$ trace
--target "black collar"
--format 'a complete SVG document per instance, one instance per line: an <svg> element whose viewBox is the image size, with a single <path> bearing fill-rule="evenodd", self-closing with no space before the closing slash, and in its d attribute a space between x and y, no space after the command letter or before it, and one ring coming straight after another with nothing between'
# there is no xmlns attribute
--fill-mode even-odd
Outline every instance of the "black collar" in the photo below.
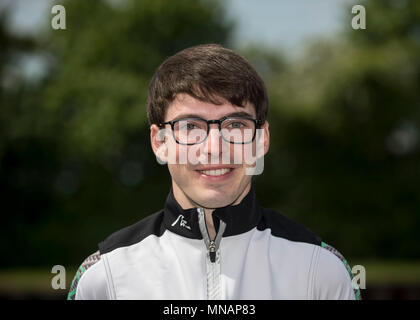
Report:
<svg viewBox="0 0 420 320"><path fill-rule="evenodd" d="M238 205L231 205L213 210L213 219L217 231L220 219L226 223L226 228L223 237L244 233L256 227L261 217L261 209L256 199L253 185L248 193ZM198 221L198 213L197 208L193 208L184 210L178 203L175 198L171 189L166 201L164 211L164 224L167 229L184 237L196 239L202 239Z"/></svg>

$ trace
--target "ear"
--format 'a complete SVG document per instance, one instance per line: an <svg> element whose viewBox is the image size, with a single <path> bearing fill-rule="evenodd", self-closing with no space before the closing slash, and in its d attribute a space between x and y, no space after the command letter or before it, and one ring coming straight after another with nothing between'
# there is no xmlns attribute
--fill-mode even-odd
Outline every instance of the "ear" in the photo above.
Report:
<svg viewBox="0 0 420 320"><path fill-rule="evenodd" d="M270 142L269 124L268 121L264 121L266 122L262 125L262 129L264 130L264 156L268 153Z"/></svg>
<svg viewBox="0 0 420 320"><path fill-rule="evenodd" d="M152 124L150 127L150 136L151 144L152 148L157 160L160 164L165 164L167 163L168 153L168 149L166 143L166 129L159 128L156 124Z"/></svg>
<svg viewBox="0 0 420 320"><path fill-rule="evenodd" d="M270 140L269 131L269 124L266 120L263 125L262 125L257 129L257 133L256 135L257 139L256 148L256 154L257 158L260 158L266 155L269 149Z"/></svg>
<svg viewBox="0 0 420 320"><path fill-rule="evenodd" d="M269 125L267 121L262 125L258 128L256 134L256 142L254 146L255 158L252 155L252 159L256 161L254 166L250 166L245 168L245 175L258 175L262 173L264 168L264 157L267 153L269 149L270 136L269 135Z"/></svg>

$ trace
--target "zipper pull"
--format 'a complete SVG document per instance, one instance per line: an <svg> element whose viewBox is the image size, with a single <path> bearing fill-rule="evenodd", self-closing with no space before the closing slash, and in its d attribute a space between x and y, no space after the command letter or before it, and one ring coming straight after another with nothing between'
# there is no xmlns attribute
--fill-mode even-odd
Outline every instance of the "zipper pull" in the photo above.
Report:
<svg viewBox="0 0 420 320"><path fill-rule="evenodd" d="M210 241L209 248L209 252L210 260L213 264L215 262L216 258L216 245L214 241L212 241L214 240Z"/></svg>

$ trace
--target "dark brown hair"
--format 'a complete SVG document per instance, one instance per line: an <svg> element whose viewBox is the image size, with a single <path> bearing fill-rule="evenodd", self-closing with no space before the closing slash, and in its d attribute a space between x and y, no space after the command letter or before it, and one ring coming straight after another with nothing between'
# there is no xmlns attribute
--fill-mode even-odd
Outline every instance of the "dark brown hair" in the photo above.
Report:
<svg viewBox="0 0 420 320"><path fill-rule="evenodd" d="M255 108L258 120L266 120L268 109L268 99L266 89L263 81L251 65L243 58L231 50L216 44L208 44L191 47L183 50L165 60L156 71L149 86L147 102L147 113L150 124L159 124L163 122L168 105L172 102L178 93L186 93L199 100L219 105L223 103L219 98L223 98L234 105L242 106L247 102L252 104Z"/></svg>

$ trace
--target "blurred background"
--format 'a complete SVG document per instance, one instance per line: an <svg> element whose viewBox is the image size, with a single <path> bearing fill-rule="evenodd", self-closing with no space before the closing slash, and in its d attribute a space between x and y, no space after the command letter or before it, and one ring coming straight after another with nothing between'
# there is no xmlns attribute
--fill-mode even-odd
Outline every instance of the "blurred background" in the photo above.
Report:
<svg viewBox="0 0 420 320"><path fill-rule="evenodd" d="M221 1L105 0L101 1L1 0L0 5L0 207L2 219L0 237L0 299L65 299L77 266L97 248L97 244L111 233L161 209L171 186L167 168L158 164L150 147L145 105L148 84L154 71L165 58L184 48L201 43L219 43L240 53L251 62L267 83L270 101L269 115L271 146L265 161L265 172L256 178L256 191L261 205L276 210L305 225L342 253L351 265L363 265L366 270L366 289L361 291L363 299L420 299L420 2L415 0L299 0L266 1L234 0ZM366 30L353 30L351 7L360 3L366 7ZM60 3L66 8L66 30L53 30L51 7ZM66 266L66 290L52 290L53 265Z"/></svg>

